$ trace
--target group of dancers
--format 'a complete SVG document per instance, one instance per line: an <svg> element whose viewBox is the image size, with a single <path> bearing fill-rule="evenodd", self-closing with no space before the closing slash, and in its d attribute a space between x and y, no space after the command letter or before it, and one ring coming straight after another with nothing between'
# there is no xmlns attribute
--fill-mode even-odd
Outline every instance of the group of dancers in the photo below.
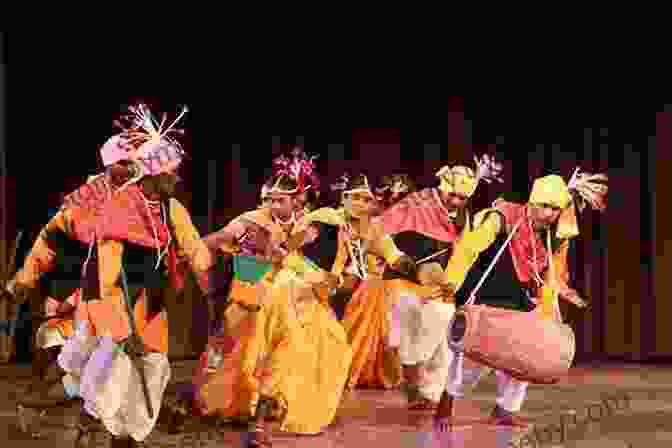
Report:
<svg viewBox="0 0 672 448"><path fill-rule="evenodd" d="M335 206L321 206L321 184L315 161L299 147L273 161L273 174L261 189L260 202L219 230L202 238L184 206L174 198L183 154L177 126L186 109L169 125L140 103L118 122L122 129L99 149L105 170L66 196L59 211L45 226L2 296L17 308L37 287L45 294L46 319L37 332L33 384L17 405L19 422L27 430L28 412L64 406L78 418L65 434L77 447L86 447L95 428L111 433L113 447L144 446L163 408L171 417L171 430L180 432L189 416L217 416L220 421L246 422L249 426L247 446L271 447L271 428L299 434L320 434L333 422L346 388L403 388L410 412L433 410L438 423L454 424L453 404L493 368L470 360L463 361L449 341L447 329L477 283L479 304L537 314L539 319L561 320L559 298L583 308L586 304L569 284L567 257L571 239L578 237L577 214L587 205L603 211L607 177L576 171L569 182L555 174L536 179L526 204L497 199L491 207L473 214L468 204L479 186L501 182L502 168L490 157L475 158L475 166L445 166L437 172L438 186L418 190L409 175L388 175L375 184L364 174L342 176L331 188L341 199ZM191 270L213 309L211 335L190 383L181 385L177 398L169 403L163 398L171 376L165 289L183 289L186 270ZM498 386L492 424L520 426L530 423L519 417L528 383L495 368ZM491 273L484 268L506 247Z"/></svg>

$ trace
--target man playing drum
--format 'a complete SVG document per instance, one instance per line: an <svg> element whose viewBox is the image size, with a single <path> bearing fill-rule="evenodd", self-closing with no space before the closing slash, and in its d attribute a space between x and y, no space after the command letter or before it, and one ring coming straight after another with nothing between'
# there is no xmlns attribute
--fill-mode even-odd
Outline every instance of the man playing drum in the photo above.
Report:
<svg viewBox="0 0 672 448"><path fill-rule="evenodd" d="M395 241L404 252L414 257L421 267L416 278L387 280L389 294L397 296L392 299L392 327L399 336L399 355L402 365L409 410L427 410L436 408L444 390L450 357L445 330L455 311L454 291L434 279L432 272L438 268L442 270L450 256L451 248L465 230L471 227L467 204L481 181L489 183L498 178L502 168L486 155L480 160L476 160L477 172L466 166L445 166L436 173L441 185L412 193L382 214L381 219L385 232L394 236Z"/></svg>
<svg viewBox="0 0 672 448"><path fill-rule="evenodd" d="M602 175L592 176L578 173L578 168L569 185L560 176L551 175L535 180L528 204L514 203L499 199L493 203L493 207L480 212L475 216L473 231L467 233L455 246L454 252L446 267L446 281L456 286L459 304L474 290L476 284L513 231L507 250L508 255L503 254L476 295L479 304L522 311L540 312L542 318L561 321L558 297L581 307L587 306L576 291L568 286L568 274L567 257L570 240L579 234L576 218L575 196L580 211L588 204L603 211L607 186L592 181L607 179ZM491 418L494 424L512 426L527 426L526 422L515 414L522 408L528 383L516 379L501 370L497 370L497 399ZM454 397L464 397L465 389L474 387L482 377L494 369L478 364L456 368L459 357L453 355L447 381L447 399L442 401L436 416L441 422L451 423Z"/></svg>

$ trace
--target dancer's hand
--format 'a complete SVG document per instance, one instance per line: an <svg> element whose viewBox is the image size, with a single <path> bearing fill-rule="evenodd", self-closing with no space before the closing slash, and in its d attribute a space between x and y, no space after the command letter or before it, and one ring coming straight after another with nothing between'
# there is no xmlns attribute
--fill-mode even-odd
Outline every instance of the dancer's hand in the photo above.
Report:
<svg viewBox="0 0 672 448"><path fill-rule="evenodd" d="M13 303L20 304L24 303L30 298L31 288L27 286L12 279L9 282L6 287L2 292L2 299L8 300Z"/></svg>
<svg viewBox="0 0 672 448"><path fill-rule="evenodd" d="M341 282L340 277L330 272L327 272L326 278L323 283L329 290L333 290L339 287L339 286Z"/></svg>
<svg viewBox="0 0 672 448"><path fill-rule="evenodd" d="M296 231L290 236L288 240L287 245L289 252L293 252L297 250L302 247L305 240L308 232L307 227L298 231Z"/></svg>
<svg viewBox="0 0 672 448"><path fill-rule="evenodd" d="M18 317L20 304L16 303L13 296L9 292L5 291L0 291L0 306L5 306L6 312L6 320L11 321L15 321Z"/></svg>
<svg viewBox="0 0 672 448"><path fill-rule="evenodd" d="M432 288L432 292L426 297L426 301L427 300L447 301L448 298L454 297L456 291L454 285L448 283L444 283L446 284L441 284Z"/></svg>
<svg viewBox="0 0 672 448"><path fill-rule="evenodd" d="M126 340L126 349L129 356L136 357L140 357L145 355L145 351L144 344L140 336L133 334Z"/></svg>
<svg viewBox="0 0 672 448"><path fill-rule="evenodd" d="M587 303L582 299L580 297L577 291L571 288L567 288L561 291L560 290L560 295L563 299L568 301L580 308L584 308L587 307Z"/></svg>

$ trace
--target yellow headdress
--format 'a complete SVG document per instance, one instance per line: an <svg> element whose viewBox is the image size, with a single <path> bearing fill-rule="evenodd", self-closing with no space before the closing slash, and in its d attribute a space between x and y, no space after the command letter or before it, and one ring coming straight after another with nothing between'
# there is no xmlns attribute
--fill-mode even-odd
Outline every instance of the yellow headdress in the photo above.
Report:
<svg viewBox="0 0 672 448"><path fill-rule="evenodd" d="M480 159L475 156L474 159L476 166L476 174L471 168L464 166L444 166L435 174L440 180L439 190L449 193L456 193L471 197L474 193L480 181L484 181L491 184L493 181L504 182L500 176L502 169L502 165L498 163L491 157L486 154Z"/></svg>
<svg viewBox="0 0 672 448"><path fill-rule="evenodd" d="M529 204L548 204L562 209L558 222L556 236L559 240L576 237L579 233L574 200L574 194L578 203L579 211L583 211L587 204L599 211L604 211L606 207L605 200L608 189L608 185L596 181L607 181L608 177L604 174L581 173L580 168L576 168L569 184L565 183L564 179L557 175L550 175L535 180L529 200Z"/></svg>

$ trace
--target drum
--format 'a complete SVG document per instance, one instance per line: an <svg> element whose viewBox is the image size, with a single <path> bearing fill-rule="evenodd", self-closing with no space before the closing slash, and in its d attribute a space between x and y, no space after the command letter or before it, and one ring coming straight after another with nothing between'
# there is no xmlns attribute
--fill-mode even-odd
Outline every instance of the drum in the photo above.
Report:
<svg viewBox="0 0 672 448"><path fill-rule="evenodd" d="M558 321L541 318L539 313L510 310L481 305L465 305L456 312L455 317L448 329L449 344L455 349L464 351L465 358L505 372L518 380L538 384L554 384L567 374L575 355L575 337L572 328Z"/></svg>

